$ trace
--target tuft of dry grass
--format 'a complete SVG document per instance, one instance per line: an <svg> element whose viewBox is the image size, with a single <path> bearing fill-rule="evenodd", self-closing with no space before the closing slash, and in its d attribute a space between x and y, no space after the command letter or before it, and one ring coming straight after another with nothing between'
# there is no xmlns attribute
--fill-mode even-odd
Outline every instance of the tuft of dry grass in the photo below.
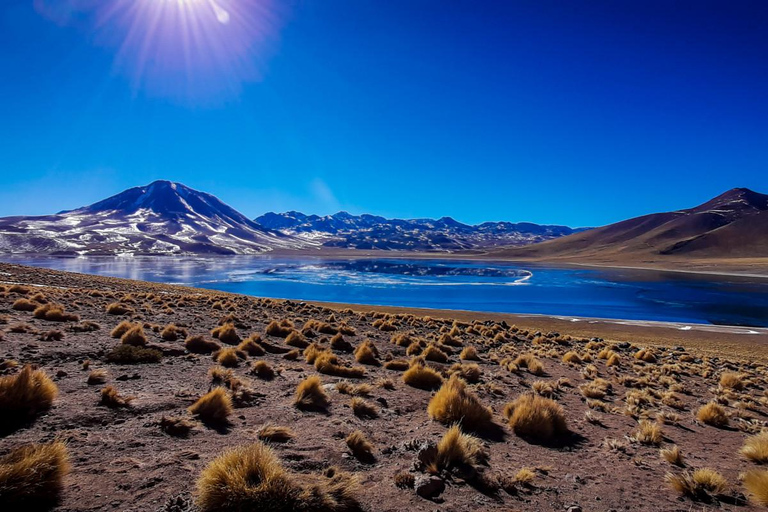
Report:
<svg viewBox="0 0 768 512"><path fill-rule="evenodd" d="M504 410L504 414L515 434L521 437L541 442L551 442L562 436L566 435L568 431L566 420L562 407L551 399L541 397L532 393L527 393L518 397L514 402L507 404Z"/></svg>
<svg viewBox="0 0 768 512"><path fill-rule="evenodd" d="M359 397L353 397L350 403L350 406L355 416L366 419L376 419L379 415L376 407L371 404L365 400Z"/></svg>
<svg viewBox="0 0 768 512"><path fill-rule="evenodd" d="M115 302L110 304L106 306L106 313L113 315L123 315L134 312L131 308L120 303Z"/></svg>
<svg viewBox="0 0 768 512"><path fill-rule="evenodd" d="M369 396L372 389L371 384L364 383L356 385L351 383L347 381L341 381L336 384L336 388L339 393L344 394L358 396Z"/></svg>
<svg viewBox="0 0 768 512"><path fill-rule="evenodd" d="M415 477L413 474L406 471L401 471L394 475L394 482L397 487L403 489L413 489L415 486Z"/></svg>
<svg viewBox="0 0 768 512"><path fill-rule="evenodd" d="M755 503L762 506L768 506L768 470L750 470L744 474L742 482L751 500Z"/></svg>
<svg viewBox="0 0 768 512"><path fill-rule="evenodd" d="M470 383L475 383L479 382L482 375L482 371L479 365L475 363L454 363L448 371L448 375L457 375L463 379Z"/></svg>
<svg viewBox="0 0 768 512"><path fill-rule="evenodd" d="M359 460L366 462L373 461L375 457L373 453L374 447L364 434L359 430L355 430L346 437L346 444L354 456Z"/></svg>
<svg viewBox="0 0 768 512"><path fill-rule="evenodd" d="M276 376L275 372L269 364L266 361L261 360L254 362L251 369L251 373L255 375L259 378L263 380L272 380Z"/></svg>
<svg viewBox="0 0 768 512"><path fill-rule="evenodd" d="M768 431L764 431L746 439L739 453L746 458L752 461L760 464L764 463L768 463Z"/></svg>
<svg viewBox="0 0 768 512"><path fill-rule="evenodd" d="M258 357L263 356L267 353L260 344L261 340L260 336L256 335L252 335L241 342L236 348L241 351L252 357Z"/></svg>
<svg viewBox="0 0 768 512"><path fill-rule="evenodd" d="M292 440L296 435L290 427L272 425L268 423L260 428L258 432L258 438L263 441L284 443Z"/></svg>
<svg viewBox="0 0 768 512"><path fill-rule="evenodd" d="M129 407L130 403L135 397L126 397L122 396L118 393L117 389L112 386L107 386L101 390L100 399L100 405L102 405L111 408Z"/></svg>
<svg viewBox="0 0 768 512"><path fill-rule="evenodd" d="M289 321L283 320L282 322L272 321L270 322L265 330L265 333L270 336L285 338L293 331L293 326Z"/></svg>
<svg viewBox="0 0 768 512"><path fill-rule="evenodd" d="M163 353L158 350L121 344L115 347L105 356L105 360L112 363L123 364L156 363L161 361Z"/></svg>
<svg viewBox="0 0 768 512"><path fill-rule="evenodd" d="M728 489L728 484L726 479L719 473L709 468L704 468L689 472L684 472L680 474L667 473L666 480L672 489L683 495L687 496L695 500L707 499L712 495L723 495Z"/></svg>
<svg viewBox="0 0 768 512"><path fill-rule="evenodd" d="M131 322L126 320L122 320L110 333L110 337L120 339L124 334L135 325Z"/></svg>
<svg viewBox="0 0 768 512"><path fill-rule="evenodd" d="M439 348L433 344L429 344L423 352L422 351L422 356L427 360L436 362L441 363L448 363L448 355Z"/></svg>
<svg viewBox="0 0 768 512"><path fill-rule="evenodd" d="M522 354L516 358L512 363L515 366L519 368L525 368L532 374L538 376L542 376L544 373L544 366L536 357L531 354Z"/></svg>
<svg viewBox="0 0 768 512"><path fill-rule="evenodd" d="M577 365L582 363L582 359L576 352L572 351L566 352L562 358L562 362L569 364L573 364Z"/></svg>
<svg viewBox="0 0 768 512"><path fill-rule="evenodd" d="M440 473L452 467L459 465L475 466L486 462L488 458L488 453L481 440L471 435L462 432L458 425L452 425L438 443L431 460L426 461L427 471L434 474Z"/></svg>
<svg viewBox="0 0 768 512"><path fill-rule="evenodd" d="M221 349L222 348L220 344L212 340L207 340L203 335L194 335L186 338L185 343L185 347L190 353L203 354L209 354Z"/></svg>
<svg viewBox="0 0 768 512"><path fill-rule="evenodd" d="M138 324L134 325L121 336L121 343L127 345L138 347L143 347L147 345L147 339L142 326Z"/></svg>
<svg viewBox="0 0 768 512"><path fill-rule="evenodd" d="M241 338L237 333L235 326L231 323L227 323L215 328L211 331L211 335L215 338L219 339L223 343L230 345L237 345L241 342Z"/></svg>
<svg viewBox="0 0 768 512"><path fill-rule="evenodd" d="M725 372L720 376L719 383L723 388L731 389L737 391L743 390L745 386L742 376L740 374L732 372Z"/></svg>
<svg viewBox="0 0 768 512"><path fill-rule="evenodd" d="M684 466L684 459L682 453L677 445L674 445L670 448L660 449L660 455L663 459L672 464L680 467Z"/></svg>
<svg viewBox="0 0 768 512"><path fill-rule="evenodd" d="M30 312L35 310L41 305L26 298L20 298L13 303L11 307L13 310L20 311L25 311Z"/></svg>
<svg viewBox="0 0 768 512"><path fill-rule="evenodd" d="M388 361L384 363L384 368L395 371L403 371L407 370L410 366L407 360L400 359L393 359L395 360Z"/></svg>
<svg viewBox="0 0 768 512"><path fill-rule="evenodd" d="M359 378L364 377L365 371L362 367L347 367L340 364L337 356L329 352L321 352L315 359L314 364L318 372L329 375L352 378Z"/></svg>
<svg viewBox="0 0 768 512"><path fill-rule="evenodd" d="M200 418L203 422L210 423L226 423L233 409L232 401L230 397L222 387L217 387L212 390L200 398L191 406L188 409L190 413Z"/></svg>
<svg viewBox="0 0 768 512"><path fill-rule="evenodd" d="M362 364L377 366L380 364L378 360L379 354L378 350L372 342L368 340L364 340L354 351L354 356L356 361Z"/></svg>
<svg viewBox="0 0 768 512"><path fill-rule="evenodd" d="M63 306L50 303L46 303L36 308L33 313L34 318L58 322L67 322L72 321L76 322L80 320L79 316L75 314L65 313Z"/></svg>
<svg viewBox="0 0 768 512"><path fill-rule="evenodd" d="M330 399L323 389L321 379L317 376L310 376L299 384L295 394L294 405L298 408L312 410L325 410L330 404Z"/></svg>
<svg viewBox="0 0 768 512"><path fill-rule="evenodd" d="M166 341L172 342L178 340L180 333L181 335L181 330L174 324L167 324L161 332L161 338Z"/></svg>
<svg viewBox="0 0 768 512"><path fill-rule="evenodd" d="M433 369L421 364L415 364L403 373L403 382L407 385L421 389L430 390L436 389L442 384L443 380L442 376Z"/></svg>
<svg viewBox="0 0 768 512"><path fill-rule="evenodd" d="M214 361L225 367L230 368L238 367L241 361L244 361L247 357L245 353L234 347L227 347L217 351L213 355Z"/></svg>
<svg viewBox="0 0 768 512"><path fill-rule="evenodd" d="M724 408L715 402L710 402L700 408L697 412L696 416L698 420L706 424L720 428L728 426L729 420Z"/></svg>
<svg viewBox="0 0 768 512"><path fill-rule="evenodd" d="M31 366L27 365L17 374L0 378L0 428L4 425L10 426L28 421L40 413L50 408L58 393L58 388L43 370L33 370Z"/></svg>
<svg viewBox="0 0 768 512"><path fill-rule="evenodd" d="M659 446L663 440L663 434L660 426L656 423L646 420L642 420L639 422L638 429L632 434L632 439L642 444Z"/></svg>
<svg viewBox="0 0 768 512"><path fill-rule="evenodd" d="M472 360L479 361L480 358L475 347L473 346L466 346L461 352L459 356L460 360Z"/></svg>
<svg viewBox="0 0 768 512"><path fill-rule="evenodd" d="M187 437L196 424L187 418L179 417L167 417L163 416L160 422L160 426L163 431L169 435L176 437Z"/></svg>
<svg viewBox="0 0 768 512"><path fill-rule="evenodd" d="M87 384L91 385L102 384L106 382L108 374L107 370L101 369L95 369L97 370L92 370L89 374L87 378Z"/></svg>
<svg viewBox="0 0 768 512"><path fill-rule="evenodd" d="M471 429L481 429L487 426L492 420L492 413L490 409L482 405L476 395L468 389L466 383L454 374L441 387L429 402L427 412L430 418L444 424L459 423Z"/></svg>
<svg viewBox="0 0 768 512"><path fill-rule="evenodd" d="M355 497L358 486L356 479L348 474L330 468L322 475L310 475L292 474L286 471L271 448L260 442L250 445L229 449L211 462L201 474L197 482L197 504L201 512L242 512L253 510L276 512L308 511L345 512L360 509Z"/></svg>
<svg viewBox="0 0 768 512"><path fill-rule="evenodd" d="M16 448L0 459L0 502L5 510L22 510L26 508L33 510L48 509L57 503L64 486L64 479L70 470L70 464L66 446L61 442L56 441L51 443L27 445Z"/></svg>
<svg viewBox="0 0 768 512"><path fill-rule="evenodd" d="M535 471L529 468L521 468L515 475L514 479L515 483L530 486L535 478L536 476Z"/></svg>

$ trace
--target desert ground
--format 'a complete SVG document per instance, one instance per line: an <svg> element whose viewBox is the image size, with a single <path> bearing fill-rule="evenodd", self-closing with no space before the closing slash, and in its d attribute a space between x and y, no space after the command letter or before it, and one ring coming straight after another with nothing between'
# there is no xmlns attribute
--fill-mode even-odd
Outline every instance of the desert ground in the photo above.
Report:
<svg viewBox="0 0 768 512"><path fill-rule="evenodd" d="M465 510L620 511L762 510L768 503L768 384L766 334L746 335L725 329L681 330L673 325L632 325L606 321L580 322L540 317L317 304L248 297L211 291L0 264L0 509L75 511L190 511L303 510L336 511Z"/></svg>

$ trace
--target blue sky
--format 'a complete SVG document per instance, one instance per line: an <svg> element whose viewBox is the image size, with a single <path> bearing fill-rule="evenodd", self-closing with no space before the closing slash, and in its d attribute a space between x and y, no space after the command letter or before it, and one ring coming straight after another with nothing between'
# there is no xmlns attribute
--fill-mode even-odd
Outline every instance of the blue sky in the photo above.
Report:
<svg viewBox="0 0 768 512"><path fill-rule="evenodd" d="M217 0L131 0L146 11L125 9L126 0L37 0L2 2L0 18L0 215L49 213L90 203L132 186L167 178L213 194L250 216L291 209L324 214L342 209L401 217L451 216L468 223L503 220L580 225L599 225L650 212L693 206L732 187L744 186L768 193L768 3L761 1L521 1L489 2L413 0ZM197 15L199 34L184 32L178 24ZM161 9L159 26L151 26L151 13Z"/></svg>

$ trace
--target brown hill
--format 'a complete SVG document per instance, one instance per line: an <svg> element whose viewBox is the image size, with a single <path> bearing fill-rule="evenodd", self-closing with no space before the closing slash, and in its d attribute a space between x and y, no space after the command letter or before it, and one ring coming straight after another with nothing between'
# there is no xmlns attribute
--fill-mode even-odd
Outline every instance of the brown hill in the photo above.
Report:
<svg viewBox="0 0 768 512"><path fill-rule="evenodd" d="M736 258L768 258L768 196L743 188L735 188L697 207L678 211L652 214L635 218L557 239L521 248L507 248L492 253L494 257L631 264L668 261L729 259Z"/></svg>

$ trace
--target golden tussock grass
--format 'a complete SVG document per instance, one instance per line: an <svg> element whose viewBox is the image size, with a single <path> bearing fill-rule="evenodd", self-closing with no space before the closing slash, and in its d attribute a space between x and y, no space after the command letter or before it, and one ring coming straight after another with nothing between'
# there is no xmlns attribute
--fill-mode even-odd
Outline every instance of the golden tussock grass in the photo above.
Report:
<svg viewBox="0 0 768 512"><path fill-rule="evenodd" d="M360 430L355 430L347 436L345 440L348 447L354 456L358 459L367 462L374 460L374 447L372 444Z"/></svg>
<svg viewBox="0 0 768 512"><path fill-rule="evenodd" d="M252 357L259 357L265 355L266 351L264 349L259 343L261 339L258 335L254 335L248 338L247 338L240 343L236 348L241 351Z"/></svg>
<svg viewBox="0 0 768 512"><path fill-rule="evenodd" d="M550 399L541 397L531 393L526 393L507 405L504 410L504 415L508 420L510 426L517 436L541 442L551 442L568 433L567 423L561 406Z"/></svg>
<svg viewBox="0 0 768 512"><path fill-rule="evenodd" d="M378 350L370 340L365 340L355 349L354 354L355 359L358 363L377 366L380 364L378 360L379 354Z"/></svg>
<svg viewBox="0 0 768 512"><path fill-rule="evenodd" d="M110 304L106 306L106 313L113 315L124 315L133 312L133 309L120 303L115 302Z"/></svg>
<svg viewBox="0 0 768 512"><path fill-rule="evenodd" d="M475 383L479 382L482 375L482 371L479 365L475 363L454 363L448 371L449 376L455 374L470 383Z"/></svg>
<svg viewBox="0 0 768 512"><path fill-rule="evenodd" d="M321 352L315 359L314 364L318 372L329 375L352 378L362 378L365 373L365 369L358 367L348 367L340 365L338 359L334 354L327 352Z"/></svg>
<svg viewBox="0 0 768 512"><path fill-rule="evenodd" d="M740 454L749 460L758 463L768 463L768 431L764 431L748 438L747 438L740 450Z"/></svg>
<svg viewBox="0 0 768 512"><path fill-rule="evenodd" d="M750 470L744 474L742 482L751 500L755 503L768 508L768 470Z"/></svg>
<svg viewBox="0 0 768 512"><path fill-rule="evenodd" d="M58 322L79 321L79 316L75 314L65 313L63 306L49 303L40 306L34 310L33 314L34 318Z"/></svg>
<svg viewBox="0 0 768 512"><path fill-rule="evenodd" d="M422 364L414 364L407 370L403 374L402 378L404 383L410 386L426 390L430 390L438 388L443 382L442 376L436 371Z"/></svg>
<svg viewBox="0 0 768 512"><path fill-rule="evenodd" d="M720 428L728 426L729 420L724 408L716 403L710 402L700 408L697 412L696 416L698 420L706 424Z"/></svg>
<svg viewBox="0 0 768 512"><path fill-rule="evenodd" d="M440 363L446 363L448 360L448 355L436 346L433 344L429 344L422 353L423 357L428 360Z"/></svg>
<svg viewBox="0 0 768 512"><path fill-rule="evenodd" d="M286 345L297 348L303 349L309 346L309 343L302 334L294 330L285 338Z"/></svg>
<svg viewBox="0 0 768 512"><path fill-rule="evenodd" d="M632 439L642 444L659 446L663 440L663 434L660 426L656 423L646 420L642 420L639 422L638 429L632 434Z"/></svg>
<svg viewBox="0 0 768 512"><path fill-rule="evenodd" d="M286 320L279 322L275 321L271 321L265 329L265 333L270 336L285 338L293 331L293 324Z"/></svg>
<svg viewBox="0 0 768 512"><path fill-rule="evenodd" d="M169 417L163 416L160 422L160 426L163 431L169 435L176 437L187 437L191 431L195 426L194 422L186 418L180 417Z"/></svg>
<svg viewBox="0 0 768 512"><path fill-rule="evenodd" d="M89 374L87 378L87 384L92 385L98 384L102 384L106 382L108 374L106 370L102 369L95 369L97 370L92 370Z"/></svg>
<svg viewBox="0 0 768 512"><path fill-rule="evenodd" d="M669 463L680 467L684 466L684 458L678 446L674 445L670 448L665 448L660 450L660 456Z"/></svg>
<svg viewBox="0 0 768 512"><path fill-rule="evenodd" d="M115 347L105 356L105 360L112 363L123 364L156 363L162 359L162 353L158 350L122 344Z"/></svg>
<svg viewBox="0 0 768 512"><path fill-rule="evenodd" d="M356 479L348 474L330 468L322 475L293 474L284 469L280 461L271 448L259 441L250 445L229 449L210 463L202 472L197 482L197 504L201 512L244 512L250 510L260 510L272 512L314 511L321 512L342 512L360 510L355 496L358 486Z"/></svg>
<svg viewBox="0 0 768 512"><path fill-rule="evenodd" d="M142 347L147 345L147 339L142 326L140 325L134 325L122 335L120 339L122 344L129 345L137 347Z"/></svg>
<svg viewBox="0 0 768 512"><path fill-rule="evenodd" d="M26 298L20 298L13 303L11 307L13 310L30 312L35 310L41 305Z"/></svg>
<svg viewBox="0 0 768 512"><path fill-rule="evenodd" d="M259 429L257 434L259 439L263 441L284 443L288 442L294 438L295 434L290 427L273 425L271 424L266 424Z"/></svg>
<svg viewBox="0 0 768 512"><path fill-rule="evenodd" d="M460 360L472 360L479 361L480 358L475 347L473 346L467 346L463 348L459 356Z"/></svg>
<svg viewBox="0 0 768 512"><path fill-rule="evenodd" d="M582 363L582 359L576 352L572 351L567 351L562 358L562 362L569 364L577 364L577 365Z"/></svg>
<svg viewBox="0 0 768 512"><path fill-rule="evenodd" d="M394 482L397 487L401 489L413 489L415 485L415 477L413 474L406 471L401 471L396 473L394 477Z"/></svg>
<svg viewBox="0 0 768 512"><path fill-rule="evenodd" d="M190 413L198 417L203 421L209 423L225 423L233 410L232 400L226 391L222 387L217 387L212 390L200 398L191 406L188 409Z"/></svg>
<svg viewBox="0 0 768 512"><path fill-rule="evenodd" d="M708 468L694 470L692 473L687 471L680 474L667 473L666 478L667 483L674 490L681 494L697 500L706 498L711 495L723 495L728 489L728 482L720 473Z"/></svg>
<svg viewBox="0 0 768 512"><path fill-rule="evenodd" d="M135 397L125 397L119 394L118 390L112 386L107 386L101 390L100 397L100 405L112 408L128 407L134 398Z"/></svg>
<svg viewBox="0 0 768 512"><path fill-rule="evenodd" d="M231 323L226 323L211 330L211 335L223 343L230 345L237 345L242 341L236 330L235 326Z"/></svg>
<svg viewBox="0 0 768 512"><path fill-rule="evenodd" d="M240 362L245 360L247 357L245 353L233 347L227 347L217 351L213 355L213 360L225 367L231 368L239 366Z"/></svg>
<svg viewBox="0 0 768 512"><path fill-rule="evenodd" d="M403 371L407 370L410 366L409 362L405 360L401 359L393 359L395 360L388 361L384 363L384 368L395 371Z"/></svg>
<svg viewBox="0 0 768 512"><path fill-rule="evenodd" d="M193 335L186 338L185 343L185 349L191 353L202 354L207 354L212 353L222 348L220 344L212 340L207 339L201 335Z"/></svg>
<svg viewBox="0 0 768 512"><path fill-rule="evenodd" d="M544 366L534 355L530 354L523 354L512 360L512 364L519 368L526 368L532 375L540 376L544 374Z"/></svg>
<svg viewBox="0 0 768 512"><path fill-rule="evenodd" d="M57 441L46 444L37 444L22 446L14 449L0 459L0 502L5 510L21 510L26 507L36 510L50 507L58 501L64 485L64 480L70 469L69 459L66 447L62 442Z"/></svg>
<svg viewBox="0 0 768 512"><path fill-rule="evenodd" d="M183 332L174 324L168 324L162 329L161 334L161 338L165 341L173 342L178 340L181 333Z"/></svg>
<svg viewBox="0 0 768 512"><path fill-rule="evenodd" d="M428 472L435 474L441 473L445 470L460 464L471 466L475 466L486 462L488 458L488 453L481 440L471 435L462 432L458 425L453 425L446 432L438 443L431 460L426 461L426 468Z"/></svg>
<svg viewBox="0 0 768 512"><path fill-rule="evenodd" d="M745 386L743 378L740 374L732 372L725 372L720 376L719 383L721 387L725 388L730 389L738 391L743 390Z"/></svg>
<svg viewBox="0 0 768 512"><path fill-rule="evenodd" d="M522 468L515 474L514 481L517 483L530 486L535 478L536 476L535 471L529 468Z"/></svg>
<svg viewBox="0 0 768 512"><path fill-rule="evenodd" d="M131 322L126 320L122 320L110 333L111 338L120 338L129 330L135 325Z"/></svg>
<svg viewBox="0 0 768 512"><path fill-rule="evenodd" d="M330 347L334 350L345 352L352 352L354 347L351 343L344 339L341 332L339 332L331 338L330 343Z"/></svg>
<svg viewBox="0 0 768 512"><path fill-rule="evenodd" d="M441 387L429 402L427 412L430 418L444 424L459 423L470 429L481 429L487 426L492 420L492 413L490 409L482 405L476 395L467 388L467 383L454 374Z"/></svg>
<svg viewBox="0 0 768 512"><path fill-rule="evenodd" d="M259 378L263 380L272 380L275 376L275 372L269 364L266 361L261 360L254 362L251 369L251 373L255 375Z"/></svg>
<svg viewBox="0 0 768 512"><path fill-rule="evenodd" d="M330 404L330 399L323 389L321 379L316 376L310 376L300 383L297 387L294 400L294 405L299 409L322 410L327 408Z"/></svg>
<svg viewBox="0 0 768 512"><path fill-rule="evenodd" d="M655 355L651 350L647 349L641 349L634 354L634 358L641 361L648 363L656 363L657 359Z"/></svg>
<svg viewBox="0 0 768 512"><path fill-rule="evenodd" d="M371 385L366 383L358 384L353 384L347 381L341 381L336 384L336 388L339 393L344 394L356 396L367 396L371 393L372 389Z"/></svg>
<svg viewBox="0 0 768 512"><path fill-rule="evenodd" d="M374 419L379 416L378 411L374 406L365 400L361 398L356 396L351 399L350 406L355 416L366 419Z"/></svg>
<svg viewBox="0 0 768 512"><path fill-rule="evenodd" d="M21 423L30 419L49 408L58 394L58 388L43 370L33 370L31 366L27 365L17 374L0 378L0 426Z"/></svg>

